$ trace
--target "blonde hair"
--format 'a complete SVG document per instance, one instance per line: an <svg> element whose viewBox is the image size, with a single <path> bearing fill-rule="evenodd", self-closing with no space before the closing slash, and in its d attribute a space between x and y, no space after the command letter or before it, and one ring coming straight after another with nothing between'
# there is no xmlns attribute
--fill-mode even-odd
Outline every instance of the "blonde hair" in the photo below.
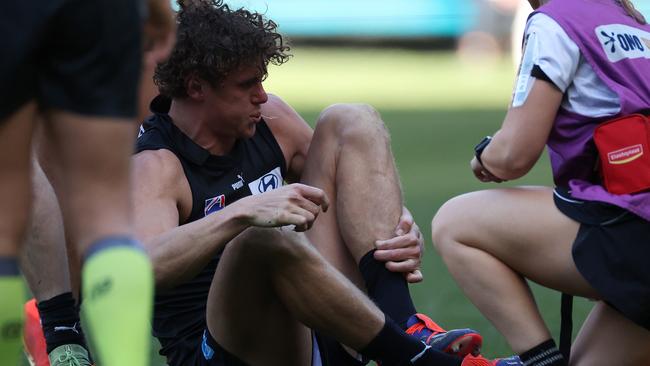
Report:
<svg viewBox="0 0 650 366"><path fill-rule="evenodd" d="M638 23L643 24L647 24L646 21L645 17L636 9L631 1L632 0L617 0L620 4L630 16L634 18Z"/></svg>

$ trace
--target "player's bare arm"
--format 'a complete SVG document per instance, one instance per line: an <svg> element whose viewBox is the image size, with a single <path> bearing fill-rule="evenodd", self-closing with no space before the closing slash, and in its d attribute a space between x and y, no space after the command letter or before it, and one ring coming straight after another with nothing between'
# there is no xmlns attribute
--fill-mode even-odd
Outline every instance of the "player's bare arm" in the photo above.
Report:
<svg viewBox="0 0 650 366"><path fill-rule="evenodd" d="M136 234L143 243L153 262L157 288L169 288L195 276L218 251L222 250L227 243L249 226L276 227L294 224L299 232L309 228L320 212L327 209L329 202L322 190L300 184L293 184L262 195L246 197L228 206L219 212L190 223L181 225L187 218L191 210L191 191L181 165L175 155L168 150L146 150L133 157L133 165L137 172L134 181L134 202L136 229Z"/></svg>
<svg viewBox="0 0 650 366"><path fill-rule="evenodd" d="M300 179L313 134L313 130L296 111L279 97L274 95L269 94L267 102L262 105L262 113L266 122L279 144L284 155L287 166L287 181L292 182L298 182Z"/></svg>
<svg viewBox="0 0 650 366"><path fill-rule="evenodd" d="M236 219L226 214L207 218L191 224L179 226L188 216L191 210L191 191L179 160L169 150L142 151L133 157L134 180L133 195L136 237L141 240L153 262L156 283L158 288L168 288L191 277L202 268L220 247L244 228Z"/></svg>

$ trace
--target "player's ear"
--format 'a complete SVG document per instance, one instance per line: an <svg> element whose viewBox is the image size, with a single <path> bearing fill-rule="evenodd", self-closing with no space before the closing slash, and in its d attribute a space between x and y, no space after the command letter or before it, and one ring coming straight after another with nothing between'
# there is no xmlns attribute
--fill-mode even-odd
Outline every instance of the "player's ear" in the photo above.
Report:
<svg viewBox="0 0 650 366"><path fill-rule="evenodd" d="M203 100L204 94L205 82L199 78L195 73L186 78L185 85L188 97L194 99Z"/></svg>

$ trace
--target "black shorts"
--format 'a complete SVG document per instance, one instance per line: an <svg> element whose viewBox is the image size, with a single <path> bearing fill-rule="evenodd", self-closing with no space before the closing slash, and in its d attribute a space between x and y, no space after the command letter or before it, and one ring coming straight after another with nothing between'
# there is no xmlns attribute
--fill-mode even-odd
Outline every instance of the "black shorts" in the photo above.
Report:
<svg viewBox="0 0 650 366"><path fill-rule="evenodd" d="M598 291L605 301L635 323L650 330L650 266L648 260L650 253L650 222L622 208L601 202L583 201L572 198L566 189L556 188L554 198L555 204L561 212L580 223L580 227L572 249L573 258L579 271L594 289Z"/></svg>
<svg viewBox="0 0 650 366"><path fill-rule="evenodd" d="M248 366L248 365L224 349L216 342L207 329L203 333L201 342L197 349L192 355L188 357L189 361L185 361L182 366ZM365 366L368 362L357 360L348 353L344 349L338 342L330 338L313 332L314 345L312 355L312 366ZM182 365L170 365L168 366L180 366Z"/></svg>
<svg viewBox="0 0 650 366"><path fill-rule="evenodd" d="M3 2L0 14L0 49L2 53L0 60L0 120L5 119L29 101L36 100L41 109L58 109L85 115L108 117L133 117L136 113L137 97L141 63L141 43L142 21L144 11L143 0L21 0Z"/></svg>

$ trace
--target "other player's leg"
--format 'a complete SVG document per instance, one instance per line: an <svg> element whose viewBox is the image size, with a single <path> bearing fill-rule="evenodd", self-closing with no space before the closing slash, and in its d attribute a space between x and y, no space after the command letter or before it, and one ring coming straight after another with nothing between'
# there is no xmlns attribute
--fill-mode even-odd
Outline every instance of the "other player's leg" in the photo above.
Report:
<svg viewBox="0 0 650 366"><path fill-rule="evenodd" d="M54 186L63 214L67 239L78 249L83 260L82 277L83 306L88 319L87 326L97 347L99 362L105 366L148 364L149 334L153 287L153 278L150 263L142 248L132 237L132 212L130 198L130 159L134 141L133 120L137 111L138 82L141 69L143 5L140 1L120 0L98 0L90 2L69 1L62 3L47 35L47 47L58 52L47 53L50 59L41 79L42 100L45 117L45 135L52 147L51 171L58 182Z"/></svg>
<svg viewBox="0 0 650 366"><path fill-rule="evenodd" d="M62 210L68 239L79 248L79 252L83 254L82 282L84 306L88 315L88 325L97 345L100 360L106 365L147 364L152 295L153 291L151 265L142 248L132 237L130 190L130 160L133 137L132 120L80 116L67 112L52 112L47 129L58 159L52 162L54 170L61 172L61 187L56 187Z"/></svg>
<svg viewBox="0 0 650 366"><path fill-rule="evenodd" d="M31 198L30 159L30 144L36 109L35 103L27 103L0 121L0 203L0 271L0 364L11 366L17 365L22 356L21 351L22 307L25 297L17 259L19 248L22 241L29 214Z"/></svg>
<svg viewBox="0 0 650 366"><path fill-rule="evenodd" d="M71 288L63 224L60 209L53 189L36 159L33 159L33 180L34 200L31 219L28 228L21 261L21 266L27 282L35 298L25 305L26 317L24 341L27 355L37 366L45 365L50 354L50 364L55 365L69 353L68 358L75 358L80 365L91 365L80 320L78 304Z"/></svg>

